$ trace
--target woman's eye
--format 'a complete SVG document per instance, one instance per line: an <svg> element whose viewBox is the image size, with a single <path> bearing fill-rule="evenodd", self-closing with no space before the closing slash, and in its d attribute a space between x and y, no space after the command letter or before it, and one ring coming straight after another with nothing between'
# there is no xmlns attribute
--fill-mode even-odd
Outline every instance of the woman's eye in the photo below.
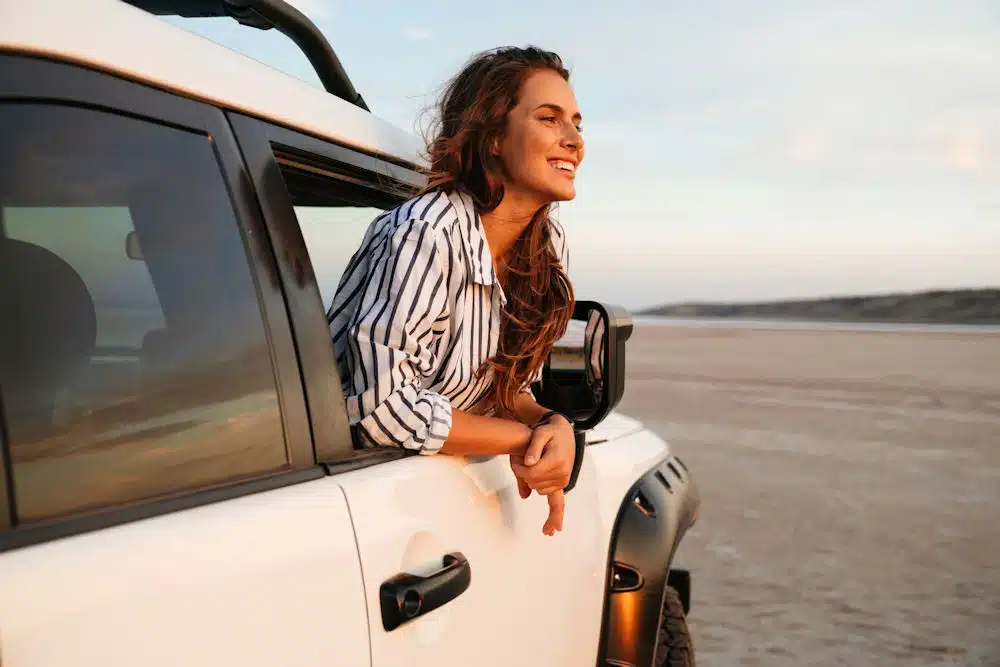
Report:
<svg viewBox="0 0 1000 667"><path fill-rule="evenodd" d="M542 121L549 122L555 122L557 117L553 116L546 116L541 118Z"/></svg>

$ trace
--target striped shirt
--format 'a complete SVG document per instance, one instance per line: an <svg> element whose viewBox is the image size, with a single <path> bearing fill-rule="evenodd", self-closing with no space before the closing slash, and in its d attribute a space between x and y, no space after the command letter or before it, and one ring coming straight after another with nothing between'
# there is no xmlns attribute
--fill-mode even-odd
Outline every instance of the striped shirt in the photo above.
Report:
<svg viewBox="0 0 1000 667"><path fill-rule="evenodd" d="M441 449L451 430L453 408L491 414L482 401L492 386L492 374L489 370L477 379L476 370L498 352L501 314L508 301L496 276L493 259L480 218L469 194L434 191L411 199L375 219L365 233L360 246L347 265L327 314L351 425L357 425L363 439L374 445L404 447L430 455ZM552 220L553 249L566 268L568 259L563 228Z"/></svg>

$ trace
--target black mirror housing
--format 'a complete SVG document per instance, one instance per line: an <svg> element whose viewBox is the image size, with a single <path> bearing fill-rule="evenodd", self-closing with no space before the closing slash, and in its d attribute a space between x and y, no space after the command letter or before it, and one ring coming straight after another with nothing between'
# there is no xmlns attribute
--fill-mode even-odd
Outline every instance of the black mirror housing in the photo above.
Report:
<svg viewBox="0 0 1000 667"><path fill-rule="evenodd" d="M633 329L631 314L620 306L593 301L577 301L568 331L554 347L543 370L541 382L532 387L536 401L549 408L561 412L574 421L578 432L594 428L617 406L624 394L625 384L625 347Z"/></svg>

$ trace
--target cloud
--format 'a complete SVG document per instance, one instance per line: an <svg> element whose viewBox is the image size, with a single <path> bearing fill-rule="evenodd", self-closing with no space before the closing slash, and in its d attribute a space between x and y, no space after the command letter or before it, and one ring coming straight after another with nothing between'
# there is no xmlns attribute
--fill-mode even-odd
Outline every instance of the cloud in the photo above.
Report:
<svg viewBox="0 0 1000 667"><path fill-rule="evenodd" d="M433 38L433 33L428 29L420 27L408 26L402 29L402 34L409 39L417 41L425 41Z"/></svg>

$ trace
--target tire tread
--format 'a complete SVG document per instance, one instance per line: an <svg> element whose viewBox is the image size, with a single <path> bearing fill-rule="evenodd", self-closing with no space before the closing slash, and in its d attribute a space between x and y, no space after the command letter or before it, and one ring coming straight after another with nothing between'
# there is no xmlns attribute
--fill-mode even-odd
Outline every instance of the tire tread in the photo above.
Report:
<svg viewBox="0 0 1000 667"><path fill-rule="evenodd" d="M672 586L665 586L662 609L654 657L654 667L695 667L695 656L693 644L679 593Z"/></svg>

